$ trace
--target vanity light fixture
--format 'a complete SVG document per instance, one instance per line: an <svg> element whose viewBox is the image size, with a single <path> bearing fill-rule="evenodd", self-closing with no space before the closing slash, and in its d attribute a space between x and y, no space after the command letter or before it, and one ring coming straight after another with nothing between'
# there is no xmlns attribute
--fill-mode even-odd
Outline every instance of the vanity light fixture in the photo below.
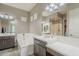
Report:
<svg viewBox="0 0 79 59"><path fill-rule="evenodd" d="M4 14L0 13L0 18L10 19L14 19L14 17L7 14Z"/></svg>

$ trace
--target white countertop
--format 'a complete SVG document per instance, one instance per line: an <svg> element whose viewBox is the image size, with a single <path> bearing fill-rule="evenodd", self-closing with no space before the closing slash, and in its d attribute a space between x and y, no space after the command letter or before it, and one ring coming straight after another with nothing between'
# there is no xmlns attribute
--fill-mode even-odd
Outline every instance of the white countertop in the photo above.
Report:
<svg viewBox="0 0 79 59"><path fill-rule="evenodd" d="M78 53L79 49L79 39L78 38L74 38L61 36L53 36L53 38L41 36L37 35L39 36L33 36L36 38L43 41L47 42L47 43L46 47L56 51L61 54L69 56L79 56L79 51ZM56 43L57 42L59 43Z"/></svg>
<svg viewBox="0 0 79 59"><path fill-rule="evenodd" d="M72 46L61 42L56 42L54 43L46 46L49 48L52 50L53 50L65 56L79 56L79 52L77 51L79 51L79 47Z"/></svg>
<svg viewBox="0 0 79 59"><path fill-rule="evenodd" d="M54 50L61 54L69 56L72 55L74 56L77 55L75 56L79 55L79 51L78 53L79 49L79 38L74 38L61 36L57 36L53 35L53 37L47 36L36 35L32 34L28 34L26 33L23 37L23 34L17 35L18 42L20 47L22 47L22 48L26 46L33 45L34 43L33 38L36 38L42 41L48 42L47 43L46 47L52 49L50 50ZM59 43L56 43L57 42Z"/></svg>
<svg viewBox="0 0 79 59"><path fill-rule="evenodd" d="M13 33L0 33L0 36L15 36L15 34Z"/></svg>

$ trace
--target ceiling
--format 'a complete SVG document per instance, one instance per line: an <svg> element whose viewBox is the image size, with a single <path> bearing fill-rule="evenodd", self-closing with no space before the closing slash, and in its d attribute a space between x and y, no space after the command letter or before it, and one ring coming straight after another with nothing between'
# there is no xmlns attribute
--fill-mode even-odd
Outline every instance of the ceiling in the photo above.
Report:
<svg viewBox="0 0 79 59"><path fill-rule="evenodd" d="M32 8L37 4L35 3L3 3L6 5L13 7L20 9L27 11L29 11L30 12Z"/></svg>
<svg viewBox="0 0 79 59"><path fill-rule="evenodd" d="M63 5L65 6L60 7L56 10L51 11L45 10L42 12L42 16L47 17L57 12L59 12L63 14L65 14L67 9L67 4Z"/></svg>

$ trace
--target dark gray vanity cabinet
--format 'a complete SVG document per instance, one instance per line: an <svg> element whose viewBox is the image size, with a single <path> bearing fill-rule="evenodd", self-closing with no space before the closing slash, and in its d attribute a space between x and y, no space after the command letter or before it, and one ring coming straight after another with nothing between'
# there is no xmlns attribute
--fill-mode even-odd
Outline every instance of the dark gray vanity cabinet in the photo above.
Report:
<svg viewBox="0 0 79 59"><path fill-rule="evenodd" d="M47 42L44 42L38 39L34 38L34 55L37 56L46 56L46 45L45 47L46 43Z"/></svg>
<svg viewBox="0 0 79 59"><path fill-rule="evenodd" d="M15 47L15 36L0 36L0 50L2 50L10 48Z"/></svg>

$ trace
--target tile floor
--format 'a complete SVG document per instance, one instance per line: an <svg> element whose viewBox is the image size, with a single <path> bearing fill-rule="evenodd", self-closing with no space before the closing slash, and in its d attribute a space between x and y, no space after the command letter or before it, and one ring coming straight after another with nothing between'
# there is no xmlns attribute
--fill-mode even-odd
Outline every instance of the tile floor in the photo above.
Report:
<svg viewBox="0 0 79 59"><path fill-rule="evenodd" d="M12 48L0 51L0 56L20 56L20 53L17 47L16 48Z"/></svg>

